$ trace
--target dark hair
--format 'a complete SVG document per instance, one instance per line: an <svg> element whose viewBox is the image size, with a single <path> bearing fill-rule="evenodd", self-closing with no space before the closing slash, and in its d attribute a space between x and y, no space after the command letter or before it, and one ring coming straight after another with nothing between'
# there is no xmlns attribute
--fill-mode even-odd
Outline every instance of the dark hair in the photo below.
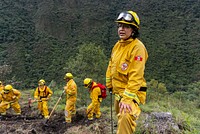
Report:
<svg viewBox="0 0 200 134"><path fill-rule="evenodd" d="M132 36L133 40L134 39L138 37L139 37L139 32L138 28L132 25L131 26L132 30L133 28Z"/></svg>

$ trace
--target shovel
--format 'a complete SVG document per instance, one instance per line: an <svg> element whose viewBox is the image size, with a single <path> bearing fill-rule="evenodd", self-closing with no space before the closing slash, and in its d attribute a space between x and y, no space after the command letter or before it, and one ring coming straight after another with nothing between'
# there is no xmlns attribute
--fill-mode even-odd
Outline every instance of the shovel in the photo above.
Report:
<svg viewBox="0 0 200 134"><path fill-rule="evenodd" d="M56 108L58 104L62 98L62 97L65 92L65 90L63 90L63 91L56 103L53 108L51 112L50 113L49 118L45 119L44 125L47 126L49 125L47 124L49 120Z"/></svg>

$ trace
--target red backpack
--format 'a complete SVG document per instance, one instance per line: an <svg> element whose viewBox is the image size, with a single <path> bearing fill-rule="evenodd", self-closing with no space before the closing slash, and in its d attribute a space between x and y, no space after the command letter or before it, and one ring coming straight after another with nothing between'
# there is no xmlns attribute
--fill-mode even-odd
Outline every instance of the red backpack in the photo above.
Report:
<svg viewBox="0 0 200 134"><path fill-rule="evenodd" d="M101 89L101 95L97 96L100 98L101 98L105 99L107 95L106 90L106 86L100 83L96 83L98 84L91 89L95 89L93 88L98 87Z"/></svg>

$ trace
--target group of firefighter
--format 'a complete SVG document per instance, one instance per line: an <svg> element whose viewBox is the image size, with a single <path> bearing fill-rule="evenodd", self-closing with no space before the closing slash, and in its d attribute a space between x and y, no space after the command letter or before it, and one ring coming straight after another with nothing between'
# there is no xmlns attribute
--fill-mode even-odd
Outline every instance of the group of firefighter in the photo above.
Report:
<svg viewBox="0 0 200 134"><path fill-rule="evenodd" d="M130 11L124 11L119 14L116 20L119 39L113 47L106 73L106 86L109 91L115 96L114 103L115 112L118 119L117 126L117 134L131 134L135 131L136 125L136 121L141 113L140 104L145 104L146 96L146 92L147 88L146 83L144 76L145 65L148 58L148 54L146 49L143 43L139 39L140 20L136 12ZM73 79L73 75L71 73L67 73L64 78L68 84L64 87L66 94L67 98L65 111L65 121L70 124L71 118L76 112L75 104L76 100L77 92L77 88L76 84ZM6 108L7 110L11 105L17 114L20 115L21 113L20 106L18 100L20 97L20 92L12 87L11 85L6 85L1 93L0 98L2 101L0 105L0 111L1 115L6 114ZM99 86L91 90L94 85L98 84L89 78L85 78L84 81L84 86L90 89L90 96L92 102L87 108L87 114L88 120L93 120L95 114L97 119L101 117L100 106L101 100L98 96L101 92ZM39 87L35 91L34 97L38 102L38 108L41 112L45 118L49 118L49 114L47 104L47 102L53 93L45 84L45 80L40 80L38 83ZM7 95L9 99L4 100ZM11 103L6 103L7 101ZM5 104L4 106L3 101Z"/></svg>
<svg viewBox="0 0 200 134"><path fill-rule="evenodd" d="M21 94L19 90L15 89L9 84L4 87L4 86L1 80L0 83L0 102L1 100L0 106L0 110L1 118L3 118L6 114L7 108L8 110L11 106L15 112L16 115L21 115L21 108L19 102L19 101ZM73 78L73 77L72 73L66 73L64 77L64 80L66 80L66 86L64 86L64 91L66 95L65 119L66 124L67 123L71 123L72 119L72 116L76 114L76 110L77 90L77 86ZM96 118L100 118L101 114L100 109L100 103L102 102L102 98L98 97L101 95L101 89L98 87L96 82L94 82L91 78L88 78L84 79L84 84L85 88L89 88L90 96L90 97L92 101L90 105L88 107L86 111L88 119L89 121L93 120L93 116L95 113ZM40 112L39 116L42 115L45 119L49 119L48 101L54 92L47 86L45 81L46 80L42 79L38 81L38 87L35 89L34 94L34 100L31 102L38 102L38 109Z"/></svg>

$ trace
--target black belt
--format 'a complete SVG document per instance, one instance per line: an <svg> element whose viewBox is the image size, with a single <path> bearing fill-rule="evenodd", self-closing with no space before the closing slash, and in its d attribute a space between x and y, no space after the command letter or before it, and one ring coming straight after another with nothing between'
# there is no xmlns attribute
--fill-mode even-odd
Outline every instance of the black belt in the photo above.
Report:
<svg viewBox="0 0 200 134"><path fill-rule="evenodd" d="M147 87L142 87L137 91L142 91L146 92L147 91Z"/></svg>

